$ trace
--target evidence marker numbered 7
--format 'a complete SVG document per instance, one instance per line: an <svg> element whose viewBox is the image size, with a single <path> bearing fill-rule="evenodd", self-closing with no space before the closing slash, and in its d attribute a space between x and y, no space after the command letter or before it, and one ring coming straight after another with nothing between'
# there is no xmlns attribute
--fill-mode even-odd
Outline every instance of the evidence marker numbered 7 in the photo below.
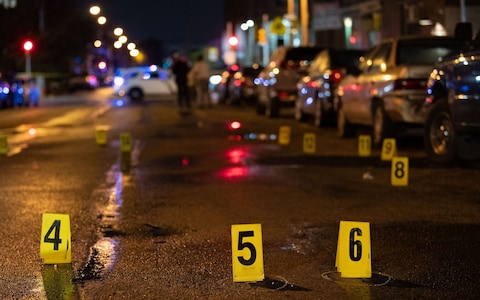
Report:
<svg viewBox="0 0 480 300"><path fill-rule="evenodd" d="M40 256L44 261L45 264L56 264L71 263L71 242L70 219L69 214L60 214L44 213L42 216L42 223L40 245Z"/></svg>
<svg viewBox="0 0 480 300"><path fill-rule="evenodd" d="M261 224L240 224L231 226L232 248L232 259L233 281L236 282L252 282L263 281L265 277L264 272L263 252Z"/></svg>

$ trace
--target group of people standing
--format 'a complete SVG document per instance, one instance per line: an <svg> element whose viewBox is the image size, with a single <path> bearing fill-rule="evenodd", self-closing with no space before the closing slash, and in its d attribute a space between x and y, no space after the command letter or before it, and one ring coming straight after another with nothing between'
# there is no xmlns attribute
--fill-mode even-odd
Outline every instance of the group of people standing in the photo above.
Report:
<svg viewBox="0 0 480 300"><path fill-rule="evenodd" d="M178 104L180 108L191 108L191 99L192 97L196 98L199 108L210 108L212 104L208 86L210 73L210 66L204 59L203 55L198 55L196 60L191 67L188 60L184 58L177 52L173 56L173 62L171 66L171 71L175 76L178 92Z"/></svg>

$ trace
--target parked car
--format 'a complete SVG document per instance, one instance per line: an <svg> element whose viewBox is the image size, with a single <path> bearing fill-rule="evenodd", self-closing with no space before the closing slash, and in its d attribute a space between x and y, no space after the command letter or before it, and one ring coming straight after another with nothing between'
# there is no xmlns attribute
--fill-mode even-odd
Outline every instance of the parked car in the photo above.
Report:
<svg viewBox="0 0 480 300"><path fill-rule="evenodd" d="M132 101L140 101L147 97L155 97L159 96L172 95L177 92L177 88L174 79L169 70L159 68L154 65L150 66L147 66L128 68L120 70L119 74L114 78L114 92L122 97L127 96Z"/></svg>
<svg viewBox="0 0 480 300"><path fill-rule="evenodd" d="M339 87L338 96L335 101L338 133L342 137L353 135L355 125L366 125L372 127L372 143L377 146L381 144L385 137L394 137L402 130L413 127L423 127L425 120L425 113L422 108L425 100L425 93L428 75L438 59L463 47L464 41L450 37L401 37L384 41L369 51L361 61L358 74L353 74L344 78Z"/></svg>
<svg viewBox="0 0 480 300"><path fill-rule="evenodd" d="M431 72L428 83L426 105L428 113L426 118L424 139L426 152L429 159L436 163L450 163L458 159L480 159L480 46L476 50L464 51L443 58Z"/></svg>
<svg viewBox="0 0 480 300"><path fill-rule="evenodd" d="M10 92L10 85L7 80L3 79L0 79L0 108L5 108L10 107L12 106L12 102Z"/></svg>
<svg viewBox="0 0 480 300"><path fill-rule="evenodd" d="M74 92L78 90L91 90L96 89L99 85L98 79L95 75L83 74L79 74L77 75L73 75L68 78L68 84L67 82L68 87L67 87L69 92Z"/></svg>
<svg viewBox="0 0 480 300"><path fill-rule="evenodd" d="M262 69L258 64L253 64L252 66L246 67L238 67L235 71L231 72L230 78L228 81L228 98L229 103L236 105L247 104L255 104L257 97L256 89L254 81L257 77Z"/></svg>
<svg viewBox="0 0 480 300"><path fill-rule="evenodd" d="M297 97L297 84L301 76L304 75L307 69L315 57L323 48L306 46L298 47L290 47L280 46L271 55L268 65L264 67L255 81L257 89L257 113L272 117L277 117L282 107L294 107L295 101Z"/></svg>
<svg viewBox="0 0 480 300"><path fill-rule="evenodd" d="M335 112L333 108L333 99L337 92L338 85L347 72L358 65L359 59L365 52L361 50L340 50L327 48L323 50L317 55L308 69L307 75L302 77L297 85L297 98L295 102L295 111L294 116L296 120L303 121L309 117L313 116L315 126L321 126L321 125L334 120Z"/></svg>

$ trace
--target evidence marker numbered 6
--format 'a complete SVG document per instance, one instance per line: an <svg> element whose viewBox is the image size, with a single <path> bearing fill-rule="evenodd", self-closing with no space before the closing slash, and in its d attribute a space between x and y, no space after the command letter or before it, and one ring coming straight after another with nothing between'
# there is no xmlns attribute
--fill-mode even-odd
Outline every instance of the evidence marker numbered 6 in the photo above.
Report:
<svg viewBox="0 0 480 300"><path fill-rule="evenodd" d="M233 281L236 282L252 282L263 281L265 277L264 272L263 252L261 224L240 224L231 226L232 248L232 259Z"/></svg>
<svg viewBox="0 0 480 300"><path fill-rule="evenodd" d="M371 278L372 274L371 267L371 253L370 230L370 225L368 222L340 221L336 258L336 263L337 271L341 273L341 278Z"/></svg>
<svg viewBox="0 0 480 300"><path fill-rule="evenodd" d="M40 256L44 261L45 264L54 264L71 263L71 242L70 219L69 214L60 214L44 213L42 216L42 222L40 246Z"/></svg>

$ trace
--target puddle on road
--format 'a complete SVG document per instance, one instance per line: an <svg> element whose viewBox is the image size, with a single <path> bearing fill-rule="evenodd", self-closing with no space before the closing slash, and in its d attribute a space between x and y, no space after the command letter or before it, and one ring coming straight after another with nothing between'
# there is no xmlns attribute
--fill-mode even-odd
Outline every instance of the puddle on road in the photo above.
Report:
<svg viewBox="0 0 480 300"><path fill-rule="evenodd" d="M120 170L118 165L114 165L109 171L107 177L115 182L109 193L107 204L103 208L99 216L100 222L99 230L101 234L100 238L91 249L87 264L79 271L74 279L74 282L82 282L88 280L95 280L100 279L106 274L112 270L117 260L118 244L116 237L123 235L119 228L122 219L121 208L123 203L122 192L124 180L128 181L131 177L126 175Z"/></svg>

